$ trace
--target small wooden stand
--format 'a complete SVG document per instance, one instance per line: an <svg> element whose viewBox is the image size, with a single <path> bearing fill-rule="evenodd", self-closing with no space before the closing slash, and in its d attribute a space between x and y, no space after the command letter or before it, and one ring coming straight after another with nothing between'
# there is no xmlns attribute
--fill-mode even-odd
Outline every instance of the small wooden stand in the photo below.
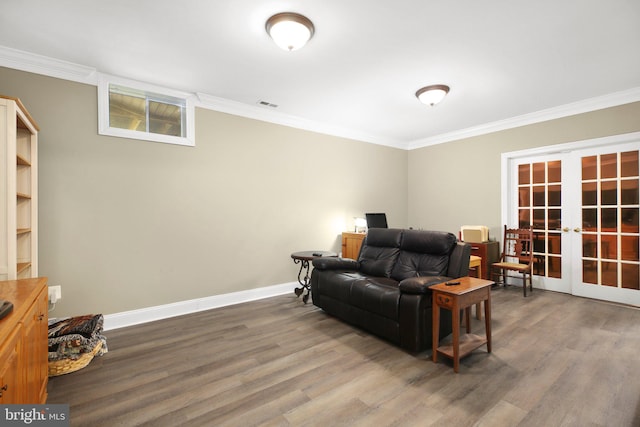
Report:
<svg viewBox="0 0 640 427"><path fill-rule="evenodd" d="M455 373L459 372L459 360L482 345L487 344L487 351L491 353L491 300L490 296L491 288L494 282L487 280L469 277L462 277L449 282L459 282L459 284L451 286L444 282L431 286L433 298L433 361L437 363L438 353L453 359ZM450 345L439 346L439 334L440 312L441 307L452 311L453 340ZM484 301L486 337L471 334L470 315L470 308L475 304L479 304ZM463 308L465 312L466 334L460 337L460 313Z"/></svg>

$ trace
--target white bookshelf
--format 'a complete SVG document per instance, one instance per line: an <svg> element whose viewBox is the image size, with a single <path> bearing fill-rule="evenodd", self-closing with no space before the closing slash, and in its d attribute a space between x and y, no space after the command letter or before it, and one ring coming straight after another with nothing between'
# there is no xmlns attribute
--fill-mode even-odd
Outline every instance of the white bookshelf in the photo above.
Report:
<svg viewBox="0 0 640 427"><path fill-rule="evenodd" d="M10 280L37 277L38 271L37 188L37 142L39 128L19 99L0 95L0 164L4 165L4 173L0 172L0 226L3 231L0 240L0 280Z"/></svg>

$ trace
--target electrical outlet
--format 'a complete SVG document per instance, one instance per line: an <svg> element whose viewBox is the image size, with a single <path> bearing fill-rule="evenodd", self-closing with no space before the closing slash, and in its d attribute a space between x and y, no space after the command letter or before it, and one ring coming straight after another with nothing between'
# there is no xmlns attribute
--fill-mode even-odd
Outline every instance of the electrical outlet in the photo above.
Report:
<svg viewBox="0 0 640 427"><path fill-rule="evenodd" d="M49 303L54 304L59 300L61 299L61 286L57 285L59 286L49 286L48 290L49 302Z"/></svg>

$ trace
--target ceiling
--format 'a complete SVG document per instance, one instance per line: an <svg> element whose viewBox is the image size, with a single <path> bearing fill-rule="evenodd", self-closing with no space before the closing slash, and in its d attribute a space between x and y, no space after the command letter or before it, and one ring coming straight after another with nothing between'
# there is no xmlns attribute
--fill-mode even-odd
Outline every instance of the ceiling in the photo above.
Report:
<svg viewBox="0 0 640 427"><path fill-rule="evenodd" d="M0 7L0 47L6 48L0 56L0 65L11 66L6 53L42 56L109 74L200 95L198 99L213 108L386 145L410 148L445 141L447 136L468 135L522 118L533 120L640 100L640 0L546 0L532 1L486 0L416 0L282 1L260 0L109 0L2 0ZM285 11L299 12L313 21L317 32L303 49L292 52L280 50L263 29L268 16ZM443 102L433 108L422 104L414 96L419 88L432 84L448 84L452 89Z"/></svg>

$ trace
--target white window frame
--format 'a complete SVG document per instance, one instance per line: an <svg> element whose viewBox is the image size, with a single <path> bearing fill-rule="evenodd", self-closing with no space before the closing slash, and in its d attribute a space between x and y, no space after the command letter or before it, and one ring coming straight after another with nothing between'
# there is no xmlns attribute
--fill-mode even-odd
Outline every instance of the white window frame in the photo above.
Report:
<svg viewBox="0 0 640 427"><path fill-rule="evenodd" d="M98 78L98 133L102 135L173 144L188 146L195 146L194 125L194 96L190 94L123 78L101 74ZM118 128L110 126L109 107L109 84L113 84L133 89L142 91L150 95L162 95L180 99L185 101L185 118L186 136L182 137Z"/></svg>

